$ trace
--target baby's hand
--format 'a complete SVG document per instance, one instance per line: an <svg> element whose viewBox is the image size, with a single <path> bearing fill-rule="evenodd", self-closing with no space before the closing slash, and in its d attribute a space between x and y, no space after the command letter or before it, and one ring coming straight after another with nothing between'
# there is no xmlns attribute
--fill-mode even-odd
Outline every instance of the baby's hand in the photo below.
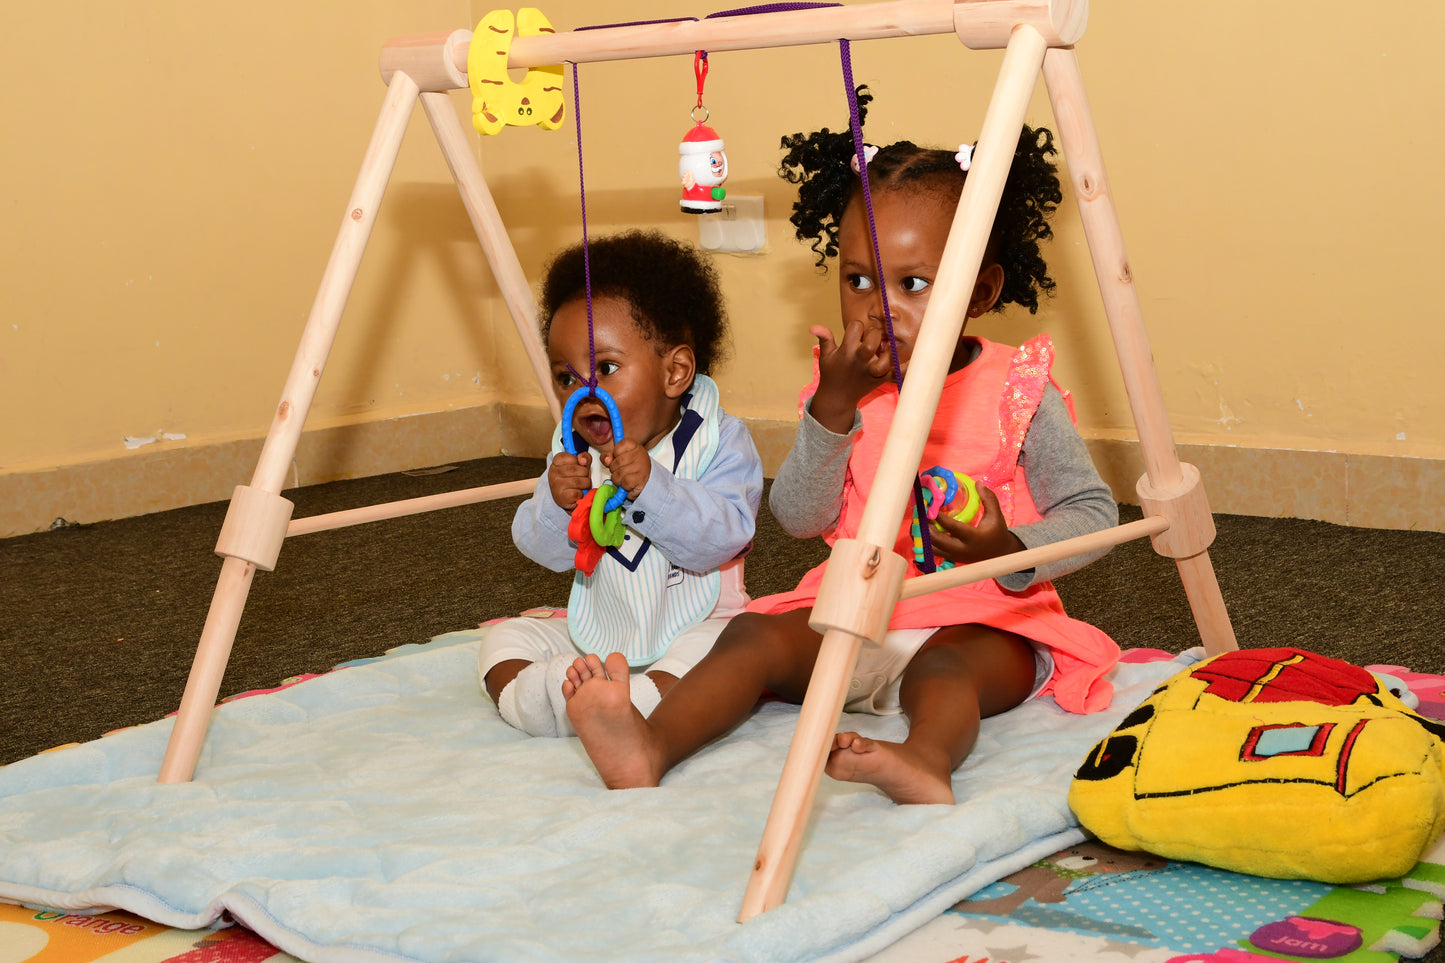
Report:
<svg viewBox="0 0 1445 963"><path fill-rule="evenodd" d="M557 454L549 467L547 475L550 491L555 503L570 514L575 508L579 500L591 487L590 466L591 456L589 452L584 451L574 456L564 451Z"/></svg>
<svg viewBox="0 0 1445 963"><path fill-rule="evenodd" d="M979 484L978 488L982 503L980 510L982 517L976 525L954 519L946 510L940 513L937 520L944 528L944 533L932 528L930 532L935 555L957 563L976 562L1023 550L1024 546L1020 539L1009 530L995 494L985 486Z"/></svg>
<svg viewBox="0 0 1445 963"><path fill-rule="evenodd" d="M881 326L865 326L860 320L846 324L841 343L835 342L831 330L817 324L809 329L819 342L819 383L811 408L814 418L831 431L842 435L851 428L858 401L884 381L892 372L891 358Z"/></svg>
<svg viewBox="0 0 1445 963"><path fill-rule="evenodd" d="M634 500L639 497L650 476L652 461L646 448L633 439L624 438L616 442L610 455L602 457L604 464L608 467L612 481L618 488L626 491L630 499Z"/></svg>

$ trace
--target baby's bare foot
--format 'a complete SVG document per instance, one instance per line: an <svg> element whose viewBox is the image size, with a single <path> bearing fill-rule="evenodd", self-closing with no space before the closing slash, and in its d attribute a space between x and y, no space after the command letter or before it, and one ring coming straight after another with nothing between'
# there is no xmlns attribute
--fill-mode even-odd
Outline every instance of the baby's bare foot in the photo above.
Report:
<svg viewBox="0 0 1445 963"><path fill-rule="evenodd" d="M613 652L603 664L594 654L578 660L568 672L568 683L562 688L567 701L566 711L585 750L608 788L615 789L657 786L661 775L659 759L648 723L631 703L628 667L625 656Z"/></svg>
<svg viewBox="0 0 1445 963"><path fill-rule="evenodd" d="M826 774L838 780L867 783L876 786L894 801L901 804L926 803L953 804L955 800L946 761L941 772L939 762L907 745L868 739L854 732L837 733L825 767Z"/></svg>
<svg viewBox="0 0 1445 963"><path fill-rule="evenodd" d="M577 658L571 666L566 670L566 677L561 686L564 697L569 700L582 685L586 681L596 677L606 678L606 673L602 662L594 653L590 653L586 656Z"/></svg>

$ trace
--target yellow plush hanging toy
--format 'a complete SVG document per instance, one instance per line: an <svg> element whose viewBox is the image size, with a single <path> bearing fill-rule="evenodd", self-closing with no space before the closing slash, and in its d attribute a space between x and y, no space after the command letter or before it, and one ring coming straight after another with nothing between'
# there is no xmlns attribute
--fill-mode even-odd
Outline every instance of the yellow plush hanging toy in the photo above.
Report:
<svg viewBox="0 0 1445 963"><path fill-rule="evenodd" d="M529 68L519 84L508 75L508 60L513 36L533 36L555 32L547 19L537 8L521 8L515 17L510 10L494 10L483 17L474 31L468 54L468 84L473 96L473 125L482 134L496 134L505 126L538 126L546 130L555 130L561 125L565 116L562 81L563 69L561 64Z"/></svg>

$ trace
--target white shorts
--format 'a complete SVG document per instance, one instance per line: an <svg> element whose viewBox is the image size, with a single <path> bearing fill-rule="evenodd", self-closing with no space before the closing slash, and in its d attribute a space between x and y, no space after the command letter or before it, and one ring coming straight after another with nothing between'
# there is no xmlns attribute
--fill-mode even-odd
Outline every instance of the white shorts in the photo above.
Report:
<svg viewBox="0 0 1445 963"><path fill-rule="evenodd" d="M904 670L924 644L939 628L925 628L889 630L880 646L863 641L846 697L845 710L880 715L900 713L899 692ZM1047 648L1031 643L1035 654L1036 668L1035 684L1028 698L1033 698L1053 676L1054 662Z"/></svg>
<svg viewBox="0 0 1445 963"><path fill-rule="evenodd" d="M573 643L565 616L540 619L523 616L493 624L481 641L478 658L479 678L483 680L492 668L504 661L515 660L546 663L556 655L569 654L580 657L586 654ZM646 666L634 666L632 672L662 671L679 678L692 668L710 651L718 636L729 622L730 618L711 618L695 624L682 631L659 659Z"/></svg>

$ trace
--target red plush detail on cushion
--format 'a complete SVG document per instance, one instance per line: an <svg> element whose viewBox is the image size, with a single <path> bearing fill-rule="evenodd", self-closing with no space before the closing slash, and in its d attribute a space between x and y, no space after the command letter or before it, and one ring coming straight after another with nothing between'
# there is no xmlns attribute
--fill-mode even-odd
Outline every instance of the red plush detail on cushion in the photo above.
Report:
<svg viewBox="0 0 1445 963"><path fill-rule="evenodd" d="M1307 701L1333 706L1349 705L1360 697L1378 691L1377 679L1367 670L1349 663L1293 648L1269 648L1225 653L1193 672L1195 676L1209 683L1206 692L1219 698L1238 703Z"/></svg>

